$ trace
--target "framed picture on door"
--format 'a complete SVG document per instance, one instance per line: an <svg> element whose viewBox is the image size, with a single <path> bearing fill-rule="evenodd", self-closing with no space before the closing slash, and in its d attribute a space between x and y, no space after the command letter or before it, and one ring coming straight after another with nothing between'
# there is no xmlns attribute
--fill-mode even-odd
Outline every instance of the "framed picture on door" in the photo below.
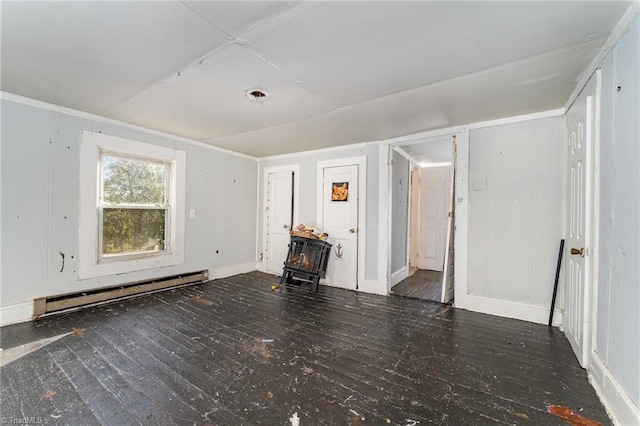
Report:
<svg viewBox="0 0 640 426"><path fill-rule="evenodd" d="M332 190L331 201L337 201L339 202L348 201L348 196L349 182L334 182L332 185Z"/></svg>

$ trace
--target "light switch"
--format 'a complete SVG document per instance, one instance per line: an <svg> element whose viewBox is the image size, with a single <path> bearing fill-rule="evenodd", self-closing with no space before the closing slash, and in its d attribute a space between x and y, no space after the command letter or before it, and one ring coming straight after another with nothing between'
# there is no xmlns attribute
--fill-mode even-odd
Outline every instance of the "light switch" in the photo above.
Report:
<svg viewBox="0 0 640 426"><path fill-rule="evenodd" d="M190 209L189 216L191 218L197 217L196 216L196 210L194 209Z"/></svg>
<svg viewBox="0 0 640 426"><path fill-rule="evenodd" d="M472 190L475 191L485 190L486 188L486 179L477 179L479 180L474 180L471 182Z"/></svg>

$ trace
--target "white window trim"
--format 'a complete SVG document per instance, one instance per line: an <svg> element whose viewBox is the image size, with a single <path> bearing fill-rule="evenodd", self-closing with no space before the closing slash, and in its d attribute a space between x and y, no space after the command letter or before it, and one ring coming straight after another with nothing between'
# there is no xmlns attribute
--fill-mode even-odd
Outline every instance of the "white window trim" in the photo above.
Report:
<svg viewBox="0 0 640 426"><path fill-rule="evenodd" d="M185 215L186 152L184 151L83 130L80 154L80 212L79 235L79 280L176 265L184 263ZM137 157L172 163L172 170L168 189L174 196L169 215L172 219L168 232L170 250L138 258L126 257L99 263L99 189L100 157L102 151L126 157Z"/></svg>

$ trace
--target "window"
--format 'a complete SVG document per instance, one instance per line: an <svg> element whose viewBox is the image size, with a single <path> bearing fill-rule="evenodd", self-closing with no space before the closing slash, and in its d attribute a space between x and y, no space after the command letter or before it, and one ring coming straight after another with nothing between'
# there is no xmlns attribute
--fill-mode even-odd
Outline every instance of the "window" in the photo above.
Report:
<svg viewBox="0 0 640 426"><path fill-rule="evenodd" d="M124 256L136 256L166 251L165 242L170 240L166 234L168 228L170 200L167 186L171 172L171 164L137 159L123 158L104 152L101 157L100 212L100 260L107 260Z"/></svg>
<svg viewBox="0 0 640 426"><path fill-rule="evenodd" d="M186 152L180 150L124 139L92 132L83 132L80 160L80 230L79 247L80 279L96 277L174 265L184 262L184 204Z"/></svg>

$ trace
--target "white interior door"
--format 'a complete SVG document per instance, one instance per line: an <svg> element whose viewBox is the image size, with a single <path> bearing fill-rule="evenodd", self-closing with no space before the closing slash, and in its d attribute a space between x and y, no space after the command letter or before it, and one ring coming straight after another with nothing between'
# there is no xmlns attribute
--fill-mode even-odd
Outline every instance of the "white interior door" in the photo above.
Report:
<svg viewBox="0 0 640 426"><path fill-rule="evenodd" d="M451 167L422 168L421 172L420 215L421 215L419 251L419 260L418 265L420 269L443 271L449 206L449 200Z"/></svg>
<svg viewBox="0 0 640 426"><path fill-rule="evenodd" d="M590 194L592 189L589 182L591 171L589 163L590 151L594 138L592 84L590 84L576 101L567 114L567 177L566 240L564 254L564 296L565 308L563 316L563 329L580 363L584 367L588 358L589 322L589 286L590 282L587 240L590 227Z"/></svg>
<svg viewBox="0 0 640 426"><path fill-rule="evenodd" d="M322 203L322 231L329 235L328 241L333 245L328 265L325 283L333 286L350 289L357 289L358 241L358 165L349 165L336 167L327 167L323 168Z"/></svg>
<svg viewBox="0 0 640 426"><path fill-rule="evenodd" d="M282 171L284 172L270 173L268 177L267 202L266 221L267 231L266 270L273 273L281 274L283 270L283 265L286 259L290 237L289 232L292 226L293 212L293 171Z"/></svg>
<svg viewBox="0 0 640 426"><path fill-rule="evenodd" d="M453 136L452 145L452 164L450 168L450 188L449 192L448 217L445 254L441 299L441 303L452 303L454 296L454 262L455 258L454 253L455 214L455 191L456 169L457 148L456 143L455 136Z"/></svg>

